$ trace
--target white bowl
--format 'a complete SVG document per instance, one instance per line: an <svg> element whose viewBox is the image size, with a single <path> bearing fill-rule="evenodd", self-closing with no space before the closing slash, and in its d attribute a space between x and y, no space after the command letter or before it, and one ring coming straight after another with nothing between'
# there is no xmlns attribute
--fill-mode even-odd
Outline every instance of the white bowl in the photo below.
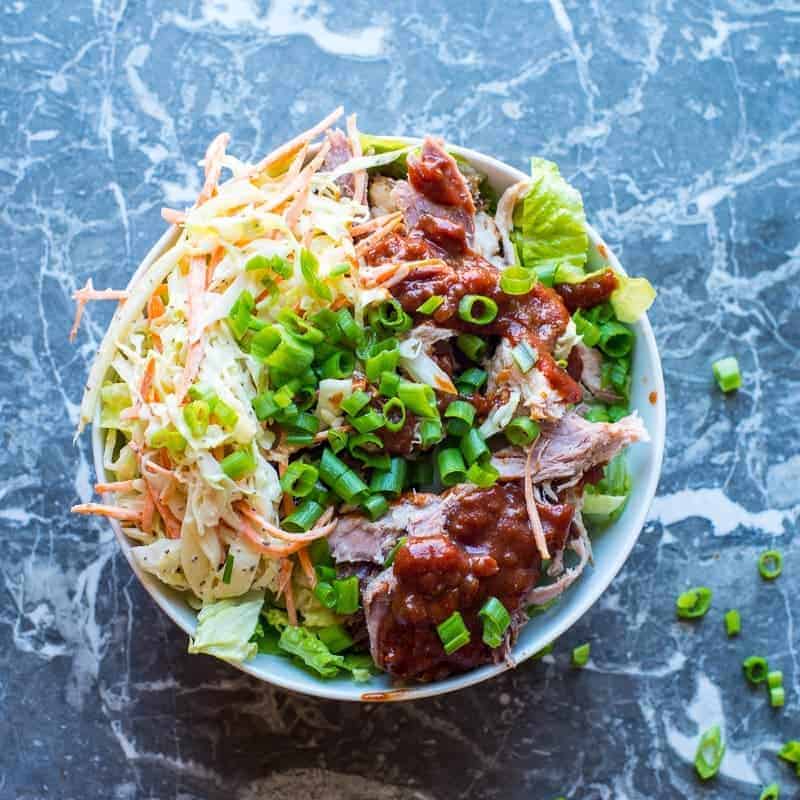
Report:
<svg viewBox="0 0 800 800"><path fill-rule="evenodd" d="M561 635L589 609L616 576L637 540L656 490L661 467L665 435L665 393L660 360L651 326L646 316L633 326L637 335L632 372L631 407L639 412L652 440L629 448L629 465L634 478L633 489L624 512L616 522L593 539L594 562L553 608L529 621L521 631L512 653L515 663L521 663ZM393 701L417 699L446 693L484 681L510 668L508 664L488 665L432 683L413 686L393 687L387 675L374 676L369 683L355 683L346 678L322 680L297 667L291 661L277 656L259 655L250 662L236 666L255 677L294 692L326 698L351 701ZM136 576L161 609L187 634L192 635L196 626L196 612L190 608L181 595L138 567L131 553L131 545L116 521L110 520L119 543ZM457 152L484 174L498 192L526 177L523 173L492 158L468 149L452 147ZM622 270L616 257L593 228L586 225L591 244L590 263L608 262L616 270ZM178 230L172 227L163 235L141 263L130 282L174 244ZM99 481L106 481L103 465L103 445L97 415L92 432L92 441L95 469ZM421 140L408 138L410 144Z"/></svg>

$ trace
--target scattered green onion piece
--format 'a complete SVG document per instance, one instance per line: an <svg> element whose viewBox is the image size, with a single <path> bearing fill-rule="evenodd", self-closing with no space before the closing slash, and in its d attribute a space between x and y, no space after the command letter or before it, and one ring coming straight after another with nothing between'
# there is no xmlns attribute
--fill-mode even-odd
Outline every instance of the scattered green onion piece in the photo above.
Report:
<svg viewBox="0 0 800 800"><path fill-rule="evenodd" d="M450 655L457 650L470 642L470 634L459 611L455 611L443 622L437 626L437 632L442 643L446 654Z"/></svg>
<svg viewBox="0 0 800 800"><path fill-rule="evenodd" d="M373 433L369 432L348 437L348 450L353 457L362 462L367 466L374 467L380 469L388 469L390 466L390 458L388 454L382 451L383 443L381 439Z"/></svg>
<svg viewBox="0 0 800 800"><path fill-rule="evenodd" d="M553 652L555 643L551 642L535 653L532 657L533 660L539 660Z"/></svg>
<svg viewBox="0 0 800 800"><path fill-rule="evenodd" d="M473 394L483 386L487 382L488 374L485 370L475 367L471 367L464 371L457 379L457 385L460 391L463 389L463 394Z"/></svg>
<svg viewBox="0 0 800 800"><path fill-rule="evenodd" d="M384 560L383 567L386 568L392 566L396 557L397 553L402 546L406 544L408 540L408 536L403 536L398 539L389 552Z"/></svg>
<svg viewBox="0 0 800 800"><path fill-rule="evenodd" d="M536 422L527 417L516 417L506 427L503 432L510 444L522 447L529 445L539 436L540 428Z"/></svg>
<svg viewBox="0 0 800 800"><path fill-rule="evenodd" d="M471 465L490 456L490 451L483 437L476 428L470 428L460 441L460 449L467 465Z"/></svg>
<svg viewBox="0 0 800 800"><path fill-rule="evenodd" d="M336 612L340 614L351 614L358 610L359 606L359 582L357 576L352 576L347 578L333 581L333 585L337 595L335 607Z"/></svg>
<svg viewBox="0 0 800 800"><path fill-rule="evenodd" d="M493 486L499 476L499 471L489 463L483 464L479 462L475 462L467 469L466 476L466 481L482 488L487 488Z"/></svg>
<svg viewBox="0 0 800 800"><path fill-rule="evenodd" d="M445 448L438 453L437 460L440 475L442 483L446 488L466 481L466 468L460 451L455 448Z"/></svg>
<svg viewBox="0 0 800 800"><path fill-rule="evenodd" d="M459 302L458 311L459 316L462 320L471 324L480 325L486 325L492 322L498 314L498 307L496 302L490 298L483 295L468 294L463 296Z"/></svg>
<svg viewBox="0 0 800 800"><path fill-rule="evenodd" d="M777 754L779 758L797 766L800 771L800 740L790 740L783 745Z"/></svg>
<svg viewBox="0 0 800 800"><path fill-rule="evenodd" d="M303 277L314 295L323 300L330 301L334 298L331 289L320 279L318 274L319 268L319 263L316 257L310 250L303 248L300 255L300 266Z"/></svg>
<svg viewBox="0 0 800 800"><path fill-rule="evenodd" d="M401 430L405 424L406 420L406 410L405 405L399 397L392 397L384 405L382 411L384 419L384 424L387 430L391 432L397 432Z"/></svg>
<svg viewBox="0 0 800 800"><path fill-rule="evenodd" d="M314 589L314 593L318 600L328 609L332 609L336 606L337 598L337 593L332 583L325 581L319 581Z"/></svg>
<svg viewBox="0 0 800 800"><path fill-rule="evenodd" d="M294 461L288 467L280 481L281 489L286 493L296 497L305 497L311 493L315 486L319 473L317 468L311 465L298 461Z"/></svg>
<svg viewBox="0 0 800 800"><path fill-rule="evenodd" d="M741 387L742 383L742 378L737 359L734 357L725 357L712 363L712 371L718 385L721 390L726 393Z"/></svg>
<svg viewBox="0 0 800 800"><path fill-rule="evenodd" d="M368 433L378 429L384 426L385 420L383 414L375 409L370 409L356 417L350 417L350 421L354 428L360 433Z"/></svg>
<svg viewBox="0 0 800 800"><path fill-rule="evenodd" d="M348 309L342 307L336 314L338 330L344 339L352 344L358 343L361 339L363 334L362 330L355 321Z"/></svg>
<svg viewBox="0 0 800 800"><path fill-rule="evenodd" d="M561 262L556 267L553 276L553 282L555 285L564 283L573 284L583 282L587 276L586 272L583 268L567 262Z"/></svg>
<svg viewBox="0 0 800 800"><path fill-rule="evenodd" d="M348 436L348 432L339 429L333 428L328 430L327 435L328 441L334 453L338 453L347 446Z"/></svg>
<svg viewBox="0 0 800 800"><path fill-rule="evenodd" d="M722 739L719 726L715 725L701 735L695 757L695 768L701 779L708 780L717 774L726 750L725 745Z"/></svg>
<svg viewBox="0 0 800 800"><path fill-rule="evenodd" d="M779 800L780 794L780 789L778 783L773 783L768 786L764 788L758 800Z"/></svg>
<svg viewBox="0 0 800 800"><path fill-rule="evenodd" d="M461 334L456 338L456 343L459 349L472 361L479 362L485 354L488 346L486 340L473 334Z"/></svg>
<svg viewBox="0 0 800 800"><path fill-rule="evenodd" d="M329 277L339 277L345 275L349 273L351 269L351 264L347 262L342 262L331 269L329 273Z"/></svg>
<svg viewBox="0 0 800 800"><path fill-rule="evenodd" d="M738 610L733 609L726 612L724 617L726 632L729 637L737 636L741 630L741 622Z"/></svg>
<svg viewBox="0 0 800 800"><path fill-rule="evenodd" d="M781 552L777 550L769 550L760 555L758 561L758 568L762 577L767 580L773 580L781 574L783 563L783 557Z"/></svg>
<svg viewBox="0 0 800 800"><path fill-rule="evenodd" d="M342 379L352 376L355 366L355 358L352 352L343 350L337 350L324 361L320 370L322 378Z"/></svg>
<svg viewBox="0 0 800 800"><path fill-rule="evenodd" d="M524 295L529 293L533 287L536 281L536 277L534 273L522 267L508 267L501 273L499 283L500 288L505 294L512 295Z"/></svg>
<svg viewBox="0 0 800 800"><path fill-rule="evenodd" d="M387 512L389 507L388 502L384 496L380 494L372 494L363 501L362 507L373 522L382 516Z"/></svg>
<svg viewBox="0 0 800 800"><path fill-rule="evenodd" d="M782 671L778 670L768 671L767 678L767 685L769 689L777 688L783 686L783 675Z"/></svg>
<svg viewBox="0 0 800 800"><path fill-rule="evenodd" d="M370 394L362 390L358 390L351 395L343 400L340 405L341 410L350 416L354 416L366 406L370 401Z"/></svg>
<svg viewBox="0 0 800 800"><path fill-rule="evenodd" d="M444 416L447 421L448 432L455 436L461 436L465 434L473 424L476 413L476 409L471 403L461 400L455 400L450 403L444 413Z"/></svg>
<svg viewBox="0 0 800 800"><path fill-rule="evenodd" d="M267 391L254 397L252 401L252 405L257 418L261 421L274 417L280 408L275 401L273 392Z"/></svg>
<svg viewBox="0 0 800 800"><path fill-rule="evenodd" d="M393 497L397 497L402 493L406 480L408 472L408 465L405 459L397 456L391 458L389 468L385 470L375 471L372 476L370 483L370 490L374 493L382 493L387 494Z"/></svg>
<svg viewBox="0 0 800 800"><path fill-rule="evenodd" d="M325 338L323 331L316 327L289 308L283 308L278 315L278 319L286 328L290 333L298 339L312 345L317 345L323 342Z"/></svg>
<svg viewBox="0 0 800 800"><path fill-rule="evenodd" d="M412 321L408 314L404 310L401 304L394 297L380 304L378 308L377 318L381 325L388 329L394 329L400 331L407 330L411 327Z"/></svg>
<svg viewBox="0 0 800 800"><path fill-rule="evenodd" d="M239 480L252 474L256 468L256 462L255 458L251 452L247 450L238 450L228 455L220 462L220 466L223 472L232 480Z"/></svg>
<svg viewBox="0 0 800 800"><path fill-rule="evenodd" d="M250 291L244 290L239 296L232 306L228 315L228 322L234 335L237 340L241 340L249 329L250 321L252 313L255 307L255 301Z"/></svg>
<svg viewBox="0 0 800 800"><path fill-rule="evenodd" d="M292 264L288 260L276 254L270 257L263 255L258 255L254 256L247 261L245 265L245 271L253 271L270 270L284 278L289 278L293 272Z"/></svg>
<svg viewBox="0 0 800 800"><path fill-rule="evenodd" d="M293 380L281 386L273 393L273 399L276 405L281 409L287 408L292 402L296 389L299 388L299 383L297 380Z"/></svg>
<svg viewBox="0 0 800 800"><path fill-rule="evenodd" d="M440 441L444 438L444 430L440 419L422 419L419 429L422 449L427 449Z"/></svg>
<svg viewBox="0 0 800 800"><path fill-rule="evenodd" d="M398 386L397 396L402 400L407 410L419 416L431 418L438 418L438 409L436 403L436 398L433 388L427 385L401 380Z"/></svg>
<svg viewBox="0 0 800 800"><path fill-rule="evenodd" d="M586 643L574 648L572 652L572 665L579 668L584 667L588 662L590 654L590 643Z"/></svg>
<svg viewBox="0 0 800 800"><path fill-rule="evenodd" d="M348 468L348 471L342 474L335 482L331 488L344 502L356 504L360 502L362 498L366 497L369 491L366 485L354 470Z"/></svg>
<svg viewBox="0 0 800 800"><path fill-rule="evenodd" d="M397 368L400 358L400 351L396 347L393 349L386 349L368 358L365 363L365 373L368 380L372 383L377 383L380 377L383 372L394 372Z"/></svg>
<svg viewBox="0 0 800 800"><path fill-rule="evenodd" d="M343 626L339 625L331 625L316 630L317 635L330 652L336 654L346 650L353 645L353 640Z"/></svg>
<svg viewBox="0 0 800 800"><path fill-rule="evenodd" d="M417 308L417 313L427 315L431 315L441 306L444 301L444 297L437 295L432 295Z"/></svg>
<svg viewBox="0 0 800 800"><path fill-rule="evenodd" d="M629 415L630 412L627 406L616 404L608 407L607 414L610 422L617 422L621 419Z"/></svg>
<svg viewBox="0 0 800 800"><path fill-rule="evenodd" d="M307 498L289 515L283 520L282 524L284 529L290 532L296 533L303 532L310 530L324 512L324 508L314 500Z"/></svg>
<svg viewBox="0 0 800 800"><path fill-rule="evenodd" d="M234 564L234 558L233 554L228 553L224 566L223 574L222 579L223 584L230 584L232 575L232 571Z"/></svg>
<svg viewBox="0 0 800 800"><path fill-rule="evenodd" d="M332 488L338 479L346 472L351 471L347 464L340 460L331 450L326 448L323 452L319 465L319 477L325 484Z"/></svg>
<svg viewBox="0 0 800 800"><path fill-rule="evenodd" d="M394 372L382 372L380 376L379 392L381 396L391 398L397 396L401 377Z"/></svg>
<svg viewBox="0 0 800 800"><path fill-rule="evenodd" d="M193 436L197 438L201 437L206 433L210 419L210 409L208 403L203 400L194 400L183 407L183 416L187 426Z"/></svg>
<svg viewBox="0 0 800 800"><path fill-rule="evenodd" d="M165 448L173 454L178 454L184 450L186 446L186 441L180 433L170 427L165 427L152 433L150 440L150 445L155 448Z"/></svg>
<svg viewBox="0 0 800 800"><path fill-rule="evenodd" d="M783 707L785 703L785 691L783 687L776 687L769 690L770 704L773 708Z"/></svg>
<svg viewBox="0 0 800 800"><path fill-rule="evenodd" d="M768 664L765 658L758 656L750 656L743 661L742 664L745 676L752 685L757 685L766 681L768 673Z"/></svg>
<svg viewBox="0 0 800 800"><path fill-rule="evenodd" d="M593 422L609 422L610 420L607 408L601 405L592 405L583 417L588 421Z"/></svg>
<svg viewBox="0 0 800 800"><path fill-rule="evenodd" d="M512 356L521 372L524 374L530 371L536 363L538 359L538 353L528 342L522 341L512 349Z"/></svg>
<svg viewBox="0 0 800 800"><path fill-rule="evenodd" d="M337 573L335 568L331 566L322 564L316 564L314 568L317 576L318 580L325 582L329 582L335 579ZM326 541L324 540L314 540L317 541Z"/></svg>
<svg viewBox="0 0 800 800"><path fill-rule="evenodd" d="M297 430L314 435L319 431L320 421L316 416L308 412L301 412L293 419L292 426Z"/></svg>
<svg viewBox="0 0 800 800"><path fill-rule="evenodd" d="M683 619L694 619L702 617L707 613L711 605L712 593L710 589L706 587L694 587L681 594L676 601L676 610L677 616Z"/></svg>
<svg viewBox="0 0 800 800"><path fill-rule="evenodd" d="M619 358L627 355L632 350L634 338L631 330L626 326L614 321L610 321L600 326L600 338L597 346L607 355L613 358Z"/></svg>
<svg viewBox="0 0 800 800"><path fill-rule="evenodd" d="M504 635L510 624L511 620L509 613L501 601L494 597L490 597L481 608L477 615L482 619L483 625L482 640L488 647L495 648L501 646Z"/></svg>
<svg viewBox="0 0 800 800"><path fill-rule="evenodd" d="M571 316L576 328L576 332L582 337L584 344L589 347L593 347L597 345L600 340L600 327L593 322L584 315L583 311L579 309Z"/></svg>
<svg viewBox="0 0 800 800"><path fill-rule="evenodd" d="M415 488L434 487L435 471L433 461L429 458L420 458L415 461L410 462L408 481L408 485Z"/></svg>
<svg viewBox="0 0 800 800"><path fill-rule="evenodd" d="M324 537L311 542L308 549L312 563L316 565L332 567L333 561L328 541Z"/></svg>

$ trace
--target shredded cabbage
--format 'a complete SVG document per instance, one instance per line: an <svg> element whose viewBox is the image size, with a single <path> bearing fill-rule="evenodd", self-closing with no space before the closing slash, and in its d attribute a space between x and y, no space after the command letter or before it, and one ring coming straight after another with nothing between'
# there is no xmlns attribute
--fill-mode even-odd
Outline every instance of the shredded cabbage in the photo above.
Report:
<svg viewBox="0 0 800 800"><path fill-rule="evenodd" d="M188 653L203 653L236 663L240 663L254 656L257 651L257 645L251 641L256 629L264 599L263 592L250 592L240 597L221 600L203 606L198 615L198 625L194 636L190 641Z"/></svg>

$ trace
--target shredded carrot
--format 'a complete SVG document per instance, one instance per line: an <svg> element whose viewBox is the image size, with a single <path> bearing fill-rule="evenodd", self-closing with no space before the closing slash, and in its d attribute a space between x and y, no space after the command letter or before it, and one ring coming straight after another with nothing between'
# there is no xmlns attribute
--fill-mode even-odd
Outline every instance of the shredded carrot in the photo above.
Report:
<svg viewBox="0 0 800 800"><path fill-rule="evenodd" d="M220 246L216 248L211 257L206 268L206 273L205 288L207 289L211 283L215 269L222 260L225 254L224 248Z"/></svg>
<svg viewBox="0 0 800 800"><path fill-rule="evenodd" d="M310 588L314 589L317 582L317 577L316 572L310 558L309 553L307 548L302 548L297 554L300 565L309 583Z"/></svg>
<svg viewBox="0 0 800 800"><path fill-rule="evenodd" d="M203 354L202 325L202 309L203 295L205 290L206 268L205 258L201 256L195 256L191 258L188 280L188 330L189 340L187 356L182 376L176 389L176 400L180 404L194 381L199 369Z"/></svg>
<svg viewBox="0 0 800 800"><path fill-rule="evenodd" d="M155 507L151 493L149 491L145 491L144 498L144 505L142 513L141 526L142 531L146 533L151 533L153 529L153 522Z"/></svg>
<svg viewBox="0 0 800 800"><path fill-rule="evenodd" d="M393 223L402 218L402 213L400 211L378 216L356 226L350 227L350 235L355 238L371 233L385 225Z"/></svg>
<svg viewBox="0 0 800 800"><path fill-rule="evenodd" d="M330 305L331 311L336 311L350 303L350 300L344 295L338 295Z"/></svg>
<svg viewBox="0 0 800 800"><path fill-rule="evenodd" d="M321 146L317 154L307 166L303 168L297 177L290 181L285 189L277 196L283 199L278 202L273 198L267 205L273 209L294 195L294 198L283 214L286 223L290 228L294 228L306 206L311 187L311 183L314 175L320 168L330 149L330 142L326 141Z"/></svg>
<svg viewBox="0 0 800 800"><path fill-rule="evenodd" d="M159 295L155 293L152 294L148 302L146 311L147 317L151 320L158 318L164 314L166 309L163 301Z"/></svg>
<svg viewBox="0 0 800 800"><path fill-rule="evenodd" d="M97 483L94 488L94 491L99 494L122 492L127 492L132 491L135 487L134 480L122 481L101 483Z"/></svg>
<svg viewBox="0 0 800 800"><path fill-rule="evenodd" d="M163 520L167 537L173 539L178 539L181 535L181 523L174 515L167 505L159 500L149 483L145 481L147 491L156 509Z"/></svg>
<svg viewBox="0 0 800 800"><path fill-rule="evenodd" d="M168 224L175 225L181 225L186 222L187 213L166 207L161 209L161 216Z"/></svg>
<svg viewBox="0 0 800 800"><path fill-rule="evenodd" d="M72 513L104 516L123 521L140 522L142 517L142 512L134 509L125 508L117 506L94 503L74 505L71 509Z"/></svg>
<svg viewBox="0 0 800 800"><path fill-rule="evenodd" d="M226 148L230 140L230 134L223 132L218 135L210 144L206 152L204 160L205 181L197 200L197 206L200 206L212 197L217 187L222 168L222 161L224 157Z"/></svg>
<svg viewBox="0 0 800 800"><path fill-rule="evenodd" d="M360 257L369 249L382 241L386 238L397 228L403 224L403 216L399 212L394 218L386 222L384 226L374 231L371 235L364 239L356 245L356 254Z"/></svg>
<svg viewBox="0 0 800 800"><path fill-rule="evenodd" d="M154 393L153 382L155 375L156 362L153 356L148 361L140 385L140 395L143 402L152 402Z"/></svg>
<svg viewBox="0 0 800 800"><path fill-rule="evenodd" d="M99 290L94 289L91 278L90 277L84 287L74 292L73 297L76 301L76 311L73 325L69 334L69 340L74 341L77 335L85 307L88 302L92 300L111 300L124 301L128 296L127 290L115 290L111 289Z"/></svg>
<svg viewBox="0 0 800 800"><path fill-rule="evenodd" d="M305 544L328 535L335 528L335 523L330 522L334 511L330 507L320 518L312 529L305 533L292 533L284 530L263 519L255 510L244 501L240 501L236 507L240 514L246 517L270 535L278 539L296 544Z"/></svg>
<svg viewBox="0 0 800 800"><path fill-rule="evenodd" d="M249 547L258 552L273 558L285 557L301 549L305 546L305 542L299 542L294 545L282 546L274 546L266 544L263 540L244 517L239 517L238 522L238 530L247 541Z"/></svg>
<svg viewBox="0 0 800 800"><path fill-rule="evenodd" d="M407 264L397 262L383 265L373 268L364 268L359 271L359 277L365 288L371 288L382 287L387 288L401 282L410 274L411 270Z"/></svg>

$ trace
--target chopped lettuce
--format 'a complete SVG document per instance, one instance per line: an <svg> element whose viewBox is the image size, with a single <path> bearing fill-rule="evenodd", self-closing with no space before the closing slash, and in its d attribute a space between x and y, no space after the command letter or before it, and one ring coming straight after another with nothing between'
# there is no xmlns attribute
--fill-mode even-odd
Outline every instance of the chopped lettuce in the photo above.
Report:
<svg viewBox="0 0 800 800"><path fill-rule="evenodd" d="M632 487L631 476L627 466L625 454L621 453L616 456L606 465L603 478L594 486L588 485L584 492L583 513L596 523L606 524L615 520L622 514Z"/></svg>
<svg viewBox="0 0 800 800"><path fill-rule="evenodd" d="M333 654L319 638L316 634L305 628L297 626L287 626L281 633L278 644L281 649L288 653L297 657L307 666L323 677L329 678L337 675L339 668L344 666L344 657Z"/></svg>
<svg viewBox="0 0 800 800"><path fill-rule="evenodd" d="M647 279L642 277L632 278L617 273L618 287L611 295L610 303L618 320L625 323L634 323L647 311L652 304L656 296L656 291Z"/></svg>
<svg viewBox="0 0 800 800"><path fill-rule="evenodd" d="M554 267L563 261L581 269L587 261L588 240L585 215L580 193L565 181L554 163L538 158L533 158L531 171L532 177L531 188L515 209L514 222L517 229L517 246L524 266L531 269L546 267Z"/></svg>
<svg viewBox="0 0 800 800"><path fill-rule="evenodd" d="M240 663L254 656L258 650L257 644L251 641L259 621L259 617L264 600L264 592L249 592L241 597L222 600L206 605L198 613L198 626L194 637L190 640L188 653L205 653L231 662Z"/></svg>

